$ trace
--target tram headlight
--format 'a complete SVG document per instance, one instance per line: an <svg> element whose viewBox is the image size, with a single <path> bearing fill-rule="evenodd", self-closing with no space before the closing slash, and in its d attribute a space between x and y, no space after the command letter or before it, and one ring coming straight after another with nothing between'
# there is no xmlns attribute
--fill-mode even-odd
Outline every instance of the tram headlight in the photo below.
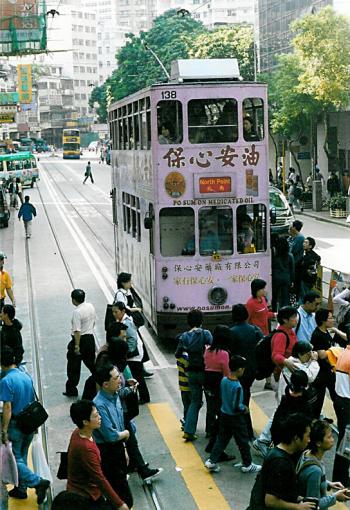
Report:
<svg viewBox="0 0 350 510"><path fill-rule="evenodd" d="M210 289L208 293L208 299L211 305L221 305L225 303L227 299L227 290L221 287L215 286Z"/></svg>

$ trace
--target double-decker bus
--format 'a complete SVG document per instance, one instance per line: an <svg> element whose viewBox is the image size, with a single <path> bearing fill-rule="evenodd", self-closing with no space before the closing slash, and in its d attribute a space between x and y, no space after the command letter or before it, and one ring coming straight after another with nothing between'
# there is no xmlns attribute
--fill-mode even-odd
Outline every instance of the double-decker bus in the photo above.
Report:
<svg viewBox="0 0 350 510"><path fill-rule="evenodd" d="M114 103L108 112L112 141L112 165L113 207L116 248L116 270L132 273L136 292L142 300L145 314L149 322L160 337L173 337L186 327L186 317L189 310L198 308L205 312L205 326L230 322L232 304L247 302L251 281L260 277L271 284L271 264L269 214L267 93L266 84L240 82L236 59L180 61L173 63L172 78L168 83L157 84Z"/></svg>
<svg viewBox="0 0 350 510"><path fill-rule="evenodd" d="M8 184L11 179L19 177L23 185L33 187L35 182L39 179L39 172L35 156L30 151L23 151L25 152L20 152L8 154L0 154L0 179L4 184Z"/></svg>
<svg viewBox="0 0 350 510"><path fill-rule="evenodd" d="M63 159L80 159L80 131L77 129L63 129Z"/></svg>

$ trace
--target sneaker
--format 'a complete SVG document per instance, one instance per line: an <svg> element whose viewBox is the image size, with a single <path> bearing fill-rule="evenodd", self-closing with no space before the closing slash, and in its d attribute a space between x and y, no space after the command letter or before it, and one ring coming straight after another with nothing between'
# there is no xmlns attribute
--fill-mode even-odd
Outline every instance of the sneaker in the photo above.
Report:
<svg viewBox="0 0 350 510"><path fill-rule="evenodd" d="M183 431L184 431L185 421L184 419L180 419L181 429Z"/></svg>
<svg viewBox="0 0 350 510"><path fill-rule="evenodd" d="M41 479L39 483L35 488L36 493L37 497L37 504L39 505L43 503L45 501L46 497L46 493L50 485L50 481L42 478Z"/></svg>
<svg viewBox="0 0 350 510"><path fill-rule="evenodd" d="M261 472L262 467L261 465L257 465L257 464L252 463L248 466L243 466L241 467L241 471L244 473L258 473L260 470Z"/></svg>
<svg viewBox="0 0 350 510"><path fill-rule="evenodd" d="M28 496L26 490L20 489L20 488L15 486L13 489L8 492L8 495L13 498L20 499L27 499Z"/></svg>
<svg viewBox="0 0 350 510"><path fill-rule="evenodd" d="M252 448L256 454L260 456L261 457L265 458L269 450L269 446L265 443L262 442L257 439L255 440L254 440L252 444Z"/></svg>
<svg viewBox="0 0 350 510"><path fill-rule="evenodd" d="M153 469L149 468L147 468L141 473L141 477L144 482L149 482L151 481L158 476L163 472L163 468L157 468Z"/></svg>
<svg viewBox="0 0 350 510"><path fill-rule="evenodd" d="M77 389L74 393L74 391L66 391L62 393L64 396L71 397L76 397L78 396L78 392Z"/></svg>
<svg viewBox="0 0 350 510"><path fill-rule="evenodd" d="M198 437L196 434L186 433L186 431L183 435L183 437L185 440L185 442L192 442L199 438Z"/></svg>
<svg viewBox="0 0 350 510"><path fill-rule="evenodd" d="M217 464L213 463L209 458L206 462L205 460L205 467L211 472L218 472L220 471L220 467Z"/></svg>

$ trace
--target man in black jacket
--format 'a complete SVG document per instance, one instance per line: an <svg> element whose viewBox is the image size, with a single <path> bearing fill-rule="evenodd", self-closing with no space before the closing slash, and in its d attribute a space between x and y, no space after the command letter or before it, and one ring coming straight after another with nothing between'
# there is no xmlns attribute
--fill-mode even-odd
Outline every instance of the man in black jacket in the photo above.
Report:
<svg viewBox="0 0 350 510"><path fill-rule="evenodd" d="M0 334L1 346L7 346L13 350L15 357L17 367L22 361L24 352L22 338L21 333L22 325L20 321L15 318L15 308L11 305L8 304L4 305L0 314L0 319L4 322Z"/></svg>
<svg viewBox="0 0 350 510"><path fill-rule="evenodd" d="M303 244L304 250L304 254L299 265L299 272L301 281L299 298L300 302L301 302L304 295L310 291L311 291L316 282L317 276L317 268L321 261L320 257L314 250L316 243L314 238L310 237L306 237Z"/></svg>

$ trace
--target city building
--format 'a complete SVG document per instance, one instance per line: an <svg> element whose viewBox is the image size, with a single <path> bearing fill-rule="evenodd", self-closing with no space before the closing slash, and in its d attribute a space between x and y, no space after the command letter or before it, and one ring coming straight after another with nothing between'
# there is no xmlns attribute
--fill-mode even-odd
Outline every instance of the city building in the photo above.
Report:
<svg viewBox="0 0 350 510"><path fill-rule="evenodd" d="M184 0L180 0L174 3L174 7L180 6L189 10L189 11L194 18L201 22L207 27L211 29L222 26L247 23L253 25L254 23L254 0Z"/></svg>

